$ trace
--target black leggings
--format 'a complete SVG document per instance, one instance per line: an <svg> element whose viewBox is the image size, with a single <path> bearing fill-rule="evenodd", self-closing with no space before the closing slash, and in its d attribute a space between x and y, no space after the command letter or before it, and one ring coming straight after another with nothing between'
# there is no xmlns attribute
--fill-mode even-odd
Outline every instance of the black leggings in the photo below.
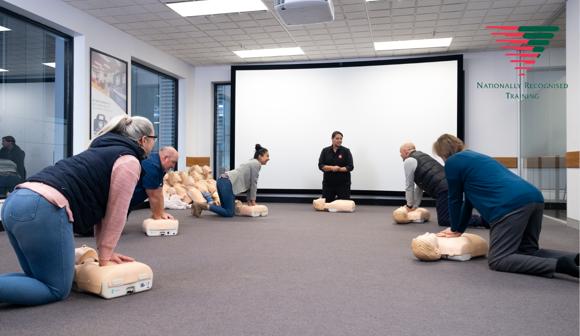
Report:
<svg viewBox="0 0 580 336"><path fill-rule="evenodd" d="M350 184L343 184L339 185L329 184L323 182L322 197L325 198L327 203L333 202L334 200L339 199L347 200L350 199L351 192L350 188Z"/></svg>

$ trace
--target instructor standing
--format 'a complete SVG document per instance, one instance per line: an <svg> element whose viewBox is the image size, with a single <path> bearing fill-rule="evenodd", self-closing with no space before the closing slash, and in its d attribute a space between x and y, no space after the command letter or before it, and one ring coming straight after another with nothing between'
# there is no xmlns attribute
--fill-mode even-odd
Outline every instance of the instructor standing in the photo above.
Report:
<svg viewBox="0 0 580 336"><path fill-rule="evenodd" d="M319 169L323 172L322 193L322 197L326 199L326 202L331 202L337 199L350 199L351 187L351 172L354 168L352 154L348 148L342 146L343 134L338 131L334 131L331 136L332 140L332 145L328 147L323 148L320 155L318 165Z"/></svg>

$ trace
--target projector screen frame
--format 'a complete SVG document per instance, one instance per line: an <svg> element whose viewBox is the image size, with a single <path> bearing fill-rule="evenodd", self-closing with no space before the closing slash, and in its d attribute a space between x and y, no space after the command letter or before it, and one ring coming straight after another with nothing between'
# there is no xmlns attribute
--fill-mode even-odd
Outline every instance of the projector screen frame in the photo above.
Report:
<svg viewBox="0 0 580 336"><path fill-rule="evenodd" d="M274 64L252 65L235 65L231 66L231 93L230 146L230 166L232 170L236 168L235 156L236 110L236 71L261 70L274 70L332 68L359 67L385 65L391 65L417 63L424 63L453 61L457 61L457 136L464 141L465 123L464 107L465 99L465 86L464 88L465 74L463 68L463 54L454 54L450 55L376 60L318 63L294 63ZM404 191L380 190L351 190L352 198L365 199L365 196L371 199L375 199L383 197L400 199L404 197ZM287 189L259 188L258 194L283 195L305 195L320 194L322 189ZM269 196L268 201L273 201Z"/></svg>

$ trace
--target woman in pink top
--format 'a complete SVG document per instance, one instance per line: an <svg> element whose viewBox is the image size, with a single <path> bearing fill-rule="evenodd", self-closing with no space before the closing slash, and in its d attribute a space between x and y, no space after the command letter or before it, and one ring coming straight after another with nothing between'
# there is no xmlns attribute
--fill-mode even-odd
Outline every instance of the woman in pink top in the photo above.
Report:
<svg viewBox="0 0 580 336"><path fill-rule="evenodd" d="M148 119L141 117L120 116L111 120L91 143L88 149L79 154L62 160L30 177L7 198L2 210L2 222L24 273L12 273L0 275L0 302L24 305L37 305L62 300L69 295L74 275L74 242L73 233L84 234L95 229L98 252L101 265L110 262L120 263L134 261L131 257L125 256L114 251L125 223L127 212L133 191L141 172L140 163L152 150L156 138L152 124Z"/></svg>

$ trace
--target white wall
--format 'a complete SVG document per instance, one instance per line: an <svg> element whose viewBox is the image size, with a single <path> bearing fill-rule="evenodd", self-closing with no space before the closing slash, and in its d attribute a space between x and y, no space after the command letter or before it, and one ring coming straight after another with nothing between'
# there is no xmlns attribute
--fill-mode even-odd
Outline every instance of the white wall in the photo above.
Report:
<svg viewBox="0 0 580 336"><path fill-rule="evenodd" d="M502 52L464 53L465 85L465 121L466 143L473 150L480 151L492 156L517 156L519 144L518 125L519 102L515 100L509 100L505 98L505 90L498 89L486 90L477 88L477 82L496 82L517 83L518 79L515 71ZM195 110L200 122L204 120L212 121L213 115L213 96L204 91L211 92L211 82L230 81L230 66L216 66L212 67L196 67L195 84ZM565 62L565 51L561 49L548 49L542 57L539 66L563 66ZM208 124L209 128L201 130L196 137L200 143L211 142L213 137L212 124ZM212 148L195 147L206 151L207 155L211 154Z"/></svg>
<svg viewBox="0 0 580 336"><path fill-rule="evenodd" d="M576 151L580 150L580 66L580 0L568 0L566 10L566 55L567 63L566 74L569 87L567 98L567 151ZM567 182L568 200L567 215L577 226L580 219L580 168L572 168L567 170Z"/></svg>
<svg viewBox="0 0 580 336"><path fill-rule="evenodd" d="M189 156L211 156L213 160L213 148L214 106L213 83L230 81L230 66L203 66L201 67L196 67L194 71L193 106L194 115L189 115L190 121L185 129L188 135L188 141L186 150Z"/></svg>
<svg viewBox="0 0 580 336"><path fill-rule="evenodd" d="M74 131L73 152L77 153L85 149L89 141L89 73L90 47L129 62L134 58L161 71L179 78L179 150L184 151L187 140L184 125L189 124L188 117L193 115L193 100L188 98L193 96L193 70L192 66L109 25L59 0L5 0L2 5L13 11L64 32L74 37L74 116L73 120ZM185 155L182 155L181 166ZM130 84L130 67L129 69L129 82ZM129 84L129 99L131 89ZM129 109L132 104L128 102Z"/></svg>

